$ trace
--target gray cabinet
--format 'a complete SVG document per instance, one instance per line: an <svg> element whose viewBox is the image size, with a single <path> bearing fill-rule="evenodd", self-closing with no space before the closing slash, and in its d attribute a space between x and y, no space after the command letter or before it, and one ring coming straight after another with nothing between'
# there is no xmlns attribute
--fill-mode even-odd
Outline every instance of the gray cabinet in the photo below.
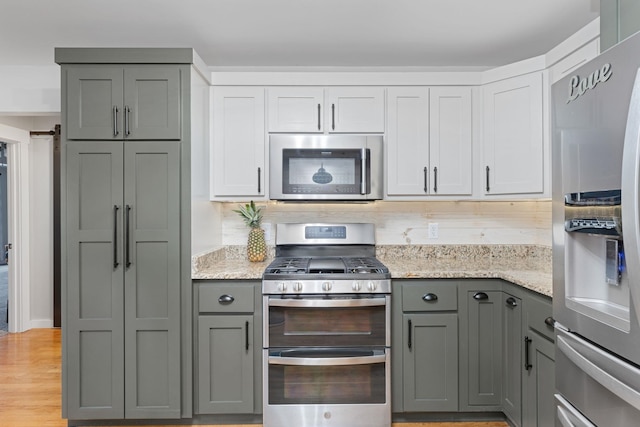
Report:
<svg viewBox="0 0 640 427"><path fill-rule="evenodd" d="M523 370L523 412L522 423L523 427L540 427L554 425L554 416L555 412L553 398L555 390L555 355L553 322L551 318L552 312L551 299L545 297L531 294L525 298L525 323L524 327L525 339L525 350Z"/></svg>
<svg viewBox="0 0 640 427"><path fill-rule="evenodd" d="M200 281L194 288L194 301L198 311L195 323L197 330L197 339L195 351L197 359L196 392L197 414L245 414L260 413L261 373L260 362L261 338L260 281Z"/></svg>
<svg viewBox="0 0 640 427"><path fill-rule="evenodd" d="M70 419L131 418L178 418L180 414L180 369L180 146L172 143L73 142L66 144L66 222L66 341L67 415Z"/></svg>
<svg viewBox="0 0 640 427"><path fill-rule="evenodd" d="M474 280L461 283L460 288L460 294L461 304L459 308L460 328L460 411L501 411L502 381L503 362L502 357L502 326L503 322L502 315L503 298L502 293L502 282L498 280Z"/></svg>
<svg viewBox="0 0 640 427"><path fill-rule="evenodd" d="M457 304L457 282L442 280L402 280L394 282L394 298L402 311L394 314L394 333L402 332L400 337L393 337L395 356L402 359L392 363L396 375L400 375L402 387L394 387L394 411L415 412L440 411L458 411L458 327Z"/></svg>
<svg viewBox="0 0 640 427"><path fill-rule="evenodd" d="M61 64L63 133L61 186L63 338L62 343L62 416L71 420L112 419L173 419L191 416L191 358L190 297L189 279L190 213L189 146L188 132L183 136L181 128L190 129L190 49L66 49L56 49L56 62Z"/></svg>
<svg viewBox="0 0 640 427"><path fill-rule="evenodd" d="M504 291L502 296L503 304L502 312L503 316L503 356L502 385L502 403L503 411L510 420L514 426L521 426L522 398L522 347L522 299L518 296Z"/></svg>
<svg viewBox="0 0 640 427"><path fill-rule="evenodd" d="M72 140L181 140L181 69L175 66L143 65L74 65L63 70L63 77L66 81L66 98L67 108L65 114L66 138Z"/></svg>

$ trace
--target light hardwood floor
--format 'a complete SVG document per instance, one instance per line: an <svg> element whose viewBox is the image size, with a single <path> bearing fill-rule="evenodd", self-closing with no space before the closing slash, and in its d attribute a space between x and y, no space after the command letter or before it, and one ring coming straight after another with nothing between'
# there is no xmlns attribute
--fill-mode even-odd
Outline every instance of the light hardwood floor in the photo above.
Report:
<svg viewBox="0 0 640 427"><path fill-rule="evenodd" d="M7 335L0 337L0 427L64 427L68 424L61 416L61 358L60 329L35 329L24 333ZM464 423L397 423L392 427L508 427L505 422L466 422ZM234 427L260 427L257 425L239 425ZM164 425L146 427L173 427Z"/></svg>

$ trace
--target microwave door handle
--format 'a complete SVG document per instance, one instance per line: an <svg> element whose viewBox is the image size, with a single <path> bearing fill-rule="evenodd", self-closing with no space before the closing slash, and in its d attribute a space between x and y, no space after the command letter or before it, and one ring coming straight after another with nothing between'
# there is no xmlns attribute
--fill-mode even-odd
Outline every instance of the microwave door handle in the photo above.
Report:
<svg viewBox="0 0 640 427"><path fill-rule="evenodd" d="M640 189L640 161L639 157L640 151L640 68L634 82L629 108L624 140L622 169L621 198L622 227L624 231L627 268L632 302L640 301L640 266L637 261L640 257L640 209L638 205L638 200ZM640 307L636 306L635 312L640 322Z"/></svg>
<svg viewBox="0 0 640 427"><path fill-rule="evenodd" d="M361 148L361 194L366 196L367 192L367 167L366 169L367 161L367 151L369 151L365 148Z"/></svg>

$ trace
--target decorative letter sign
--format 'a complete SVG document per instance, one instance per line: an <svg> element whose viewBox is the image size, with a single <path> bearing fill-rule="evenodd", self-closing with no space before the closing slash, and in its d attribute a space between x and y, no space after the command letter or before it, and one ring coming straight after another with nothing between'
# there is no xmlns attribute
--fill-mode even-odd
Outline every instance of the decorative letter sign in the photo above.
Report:
<svg viewBox="0 0 640 427"><path fill-rule="evenodd" d="M570 79L569 86L569 96L566 102L568 103L576 99L588 90L595 88L596 85L601 82L605 82L612 76L611 64L606 62L600 69L593 72L586 78L581 80L577 74Z"/></svg>

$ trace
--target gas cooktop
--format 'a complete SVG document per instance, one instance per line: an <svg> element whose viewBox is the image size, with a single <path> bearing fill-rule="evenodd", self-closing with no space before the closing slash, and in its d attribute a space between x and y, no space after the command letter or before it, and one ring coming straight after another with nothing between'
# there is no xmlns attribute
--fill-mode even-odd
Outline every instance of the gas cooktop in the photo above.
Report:
<svg viewBox="0 0 640 427"><path fill-rule="evenodd" d="M379 274L384 275L389 273L388 268L375 258L369 257L284 257L277 258L265 269L265 274L269 275L328 274Z"/></svg>

